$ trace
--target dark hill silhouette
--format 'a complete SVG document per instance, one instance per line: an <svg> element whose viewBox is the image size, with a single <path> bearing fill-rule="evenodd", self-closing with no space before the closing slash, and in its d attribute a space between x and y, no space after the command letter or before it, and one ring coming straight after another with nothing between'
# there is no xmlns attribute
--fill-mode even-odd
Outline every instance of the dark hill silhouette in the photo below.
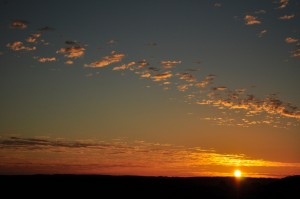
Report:
<svg viewBox="0 0 300 199"><path fill-rule="evenodd" d="M38 198L51 197L60 198L64 196L68 197L99 198L190 198L238 198L242 199L263 198L300 198L300 176L292 176L281 179L263 178L243 178L239 180L231 177L190 177L186 178L180 177L152 177L130 176L85 175L31 175L27 176L0 176L1 186L1 191L2 195L8 194L8 198L13 198L18 196L34 198Z"/></svg>

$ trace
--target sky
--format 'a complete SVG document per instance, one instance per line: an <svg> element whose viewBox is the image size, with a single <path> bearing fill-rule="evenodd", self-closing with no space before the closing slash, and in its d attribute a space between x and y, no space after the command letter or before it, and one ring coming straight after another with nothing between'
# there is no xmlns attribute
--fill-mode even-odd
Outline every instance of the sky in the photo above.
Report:
<svg viewBox="0 0 300 199"><path fill-rule="evenodd" d="M171 176L230 176L237 167L246 177L281 177L300 174L300 30L300 0L257 0L233 1L161 0L146 1L138 0L65 1L49 0L41 1L1 0L0 12L0 174L50 174L54 173Z"/></svg>

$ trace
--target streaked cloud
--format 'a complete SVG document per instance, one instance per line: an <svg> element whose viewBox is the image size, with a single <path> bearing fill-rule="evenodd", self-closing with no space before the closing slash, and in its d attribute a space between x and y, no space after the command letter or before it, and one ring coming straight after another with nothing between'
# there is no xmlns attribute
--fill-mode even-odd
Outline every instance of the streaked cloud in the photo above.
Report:
<svg viewBox="0 0 300 199"><path fill-rule="evenodd" d="M28 26L28 22L23 20L13 20L10 25L11 28L24 29L26 29Z"/></svg>
<svg viewBox="0 0 300 199"><path fill-rule="evenodd" d="M16 41L12 43L8 43L6 46L12 50L15 51L31 51L36 50L36 47L35 46L31 47L27 46L24 45L23 42L20 41Z"/></svg>
<svg viewBox="0 0 300 199"><path fill-rule="evenodd" d="M105 67L113 63L116 63L121 61L125 56L125 54L119 53L119 54L114 51L113 50L110 56L106 56L102 58L102 60L94 62L89 64L85 64L84 67L97 68Z"/></svg>
<svg viewBox="0 0 300 199"><path fill-rule="evenodd" d="M258 10L253 13L255 14L266 14L266 10L261 10L263 9L259 10Z"/></svg>
<svg viewBox="0 0 300 199"><path fill-rule="evenodd" d="M122 66L116 66L111 70L117 70L115 71L120 70L124 70L128 69L132 66L136 64L136 62L129 62L131 63L120 65Z"/></svg>
<svg viewBox="0 0 300 199"><path fill-rule="evenodd" d="M163 73L157 74L151 77L152 79L153 77L154 81L158 81L165 80L173 76L173 74L169 71Z"/></svg>
<svg viewBox="0 0 300 199"><path fill-rule="evenodd" d="M207 171L218 172L222 168L224 171L231 170L237 166L244 167L264 167L268 169L277 167L292 168L296 170L300 170L300 164L262 160L249 157L244 154L219 153L212 149L208 150L198 147L189 147L158 143L153 143L140 140L130 142L122 139L117 139L109 141L95 140L68 140L64 139L36 138L8 137L0 137L0 162L1 172L18 172L21 170L23 174L50 173L95 174L107 174L112 173L136 175L192 176L207 175ZM251 177L250 172L247 177ZM264 173L265 176L272 177Z"/></svg>
<svg viewBox="0 0 300 199"><path fill-rule="evenodd" d="M250 25L261 24L261 21L258 20L257 17L250 15L246 15L244 18L245 23L246 25Z"/></svg>
<svg viewBox="0 0 300 199"><path fill-rule="evenodd" d="M227 87L223 86L219 86L221 87L213 87L212 90L219 91L223 91L227 89Z"/></svg>
<svg viewBox="0 0 300 199"><path fill-rule="evenodd" d="M52 62L57 60L56 57L41 57L37 59L39 63L40 62L43 63L48 62Z"/></svg>
<svg viewBox="0 0 300 199"><path fill-rule="evenodd" d="M286 15L279 17L279 19L284 20L289 20L294 18L295 16L295 14L290 14L292 15Z"/></svg>
<svg viewBox="0 0 300 199"><path fill-rule="evenodd" d="M162 68L166 69L170 69L174 67L175 65L180 64L181 64L181 61L161 61L162 66L163 64Z"/></svg>

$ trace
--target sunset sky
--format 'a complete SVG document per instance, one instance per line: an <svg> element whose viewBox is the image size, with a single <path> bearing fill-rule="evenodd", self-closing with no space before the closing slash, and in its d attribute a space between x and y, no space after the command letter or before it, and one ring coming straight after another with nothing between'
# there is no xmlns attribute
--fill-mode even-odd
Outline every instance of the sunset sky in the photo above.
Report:
<svg viewBox="0 0 300 199"><path fill-rule="evenodd" d="M192 176L230 176L238 167L246 177L283 177L300 173L300 0L247 0L243 1L183 0L92 0L88 1L28 0L0 0L0 174L45 174L60 173L83 174Z"/></svg>

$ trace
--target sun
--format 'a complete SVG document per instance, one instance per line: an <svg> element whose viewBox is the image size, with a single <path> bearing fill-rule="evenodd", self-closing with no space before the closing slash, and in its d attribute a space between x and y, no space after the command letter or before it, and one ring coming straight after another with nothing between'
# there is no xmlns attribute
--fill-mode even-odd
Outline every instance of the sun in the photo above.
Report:
<svg viewBox="0 0 300 199"><path fill-rule="evenodd" d="M234 176L237 178L241 177L242 176L242 172L239 170L235 170L234 172Z"/></svg>

